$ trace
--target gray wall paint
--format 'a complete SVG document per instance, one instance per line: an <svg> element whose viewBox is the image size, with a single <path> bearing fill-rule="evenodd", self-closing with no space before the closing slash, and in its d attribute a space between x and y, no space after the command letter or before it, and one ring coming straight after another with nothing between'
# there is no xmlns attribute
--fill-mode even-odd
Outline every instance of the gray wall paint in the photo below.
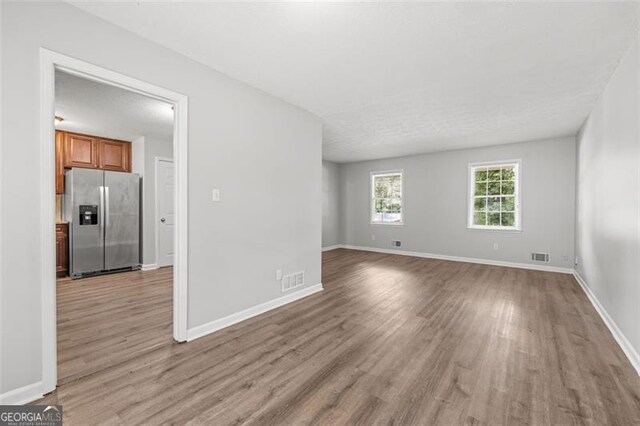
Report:
<svg viewBox="0 0 640 426"><path fill-rule="evenodd" d="M530 252L535 251L550 252L553 266L571 268L574 248L575 137L554 139L383 160L341 164L342 216L345 244L390 249L390 239L402 240L402 250L435 254L524 263L530 263ZM468 163L499 160L521 159L521 174L522 232L467 230ZM404 169L404 226L370 225L370 172ZM493 250L494 243L498 243L499 249ZM375 234L375 242L370 236Z"/></svg>
<svg viewBox="0 0 640 426"><path fill-rule="evenodd" d="M143 178L143 264L148 265L156 264L156 244L155 191L155 157L173 158L173 140L164 140L145 137L145 151L144 155L145 167L145 174Z"/></svg>
<svg viewBox="0 0 640 426"><path fill-rule="evenodd" d="M576 269L607 312L637 352L640 351L640 322L638 318L640 298L640 132L639 128L640 112L640 48L637 40L619 66L578 136L578 175L576 237L576 247L578 262Z"/></svg>
<svg viewBox="0 0 640 426"><path fill-rule="evenodd" d="M29 3L1 2L2 82L2 224L1 319L2 356L0 393L40 381L42 372L40 270L41 236L40 223L41 205L39 121L39 50L41 46L189 96L189 142L188 163L189 203L189 243L188 326L194 327L281 296L280 284L275 278L276 267L288 271L306 270L307 286L321 281L321 122L313 115L66 4L57 2ZM211 203L211 188L221 188L222 203ZM26 157L33 161L15 161Z"/></svg>
<svg viewBox="0 0 640 426"><path fill-rule="evenodd" d="M340 190L340 165L329 161L323 160L322 164L323 192L322 215L322 247L327 247L342 244L342 235L340 227L339 212Z"/></svg>

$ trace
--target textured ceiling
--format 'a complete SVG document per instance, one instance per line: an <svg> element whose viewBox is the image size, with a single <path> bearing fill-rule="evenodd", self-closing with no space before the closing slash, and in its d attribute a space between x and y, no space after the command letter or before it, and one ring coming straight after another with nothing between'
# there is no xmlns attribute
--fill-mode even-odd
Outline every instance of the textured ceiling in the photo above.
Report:
<svg viewBox="0 0 640 426"><path fill-rule="evenodd" d="M56 129L88 134L123 140L132 140L142 136L171 140L173 133L173 112L170 104L123 89L85 79L56 70L55 79L55 114L64 118L63 122L56 125Z"/></svg>
<svg viewBox="0 0 640 426"><path fill-rule="evenodd" d="M113 3L72 3L87 11L312 112L324 120L323 158L344 162L487 145L575 134L638 33L638 3L484 3L194 3Z"/></svg>

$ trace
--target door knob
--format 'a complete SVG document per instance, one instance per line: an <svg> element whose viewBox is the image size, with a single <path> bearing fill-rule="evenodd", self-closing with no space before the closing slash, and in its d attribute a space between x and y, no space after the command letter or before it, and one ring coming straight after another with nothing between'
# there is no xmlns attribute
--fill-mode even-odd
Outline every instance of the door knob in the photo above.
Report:
<svg viewBox="0 0 640 426"><path fill-rule="evenodd" d="M160 220L163 224L166 220L164 217L160 219Z"/></svg>

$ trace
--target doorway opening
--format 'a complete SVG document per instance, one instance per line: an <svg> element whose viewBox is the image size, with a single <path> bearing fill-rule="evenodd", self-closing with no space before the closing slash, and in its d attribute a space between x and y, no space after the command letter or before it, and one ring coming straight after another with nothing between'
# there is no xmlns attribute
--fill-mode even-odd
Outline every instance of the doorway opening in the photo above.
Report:
<svg viewBox="0 0 640 426"><path fill-rule="evenodd" d="M57 385L83 377L176 341L185 341L187 332L186 294L187 286L186 135L187 97L72 58L41 49L42 99L43 207L43 393L53 391ZM169 164L159 185L156 165L159 157ZM164 220L161 227L156 223L161 213Z"/></svg>

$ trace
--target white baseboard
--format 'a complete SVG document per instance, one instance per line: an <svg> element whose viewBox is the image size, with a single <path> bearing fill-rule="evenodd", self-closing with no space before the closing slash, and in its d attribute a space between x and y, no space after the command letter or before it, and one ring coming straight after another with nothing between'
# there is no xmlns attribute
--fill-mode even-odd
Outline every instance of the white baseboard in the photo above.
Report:
<svg viewBox="0 0 640 426"><path fill-rule="evenodd" d="M320 283L295 292L252 307L240 312L235 313L223 318L192 328L187 330L187 341L191 341L243 321L263 313L319 292L323 290L323 285Z"/></svg>
<svg viewBox="0 0 640 426"><path fill-rule="evenodd" d="M324 247L322 248L322 252L324 252L333 250L344 247L342 246L344 245L337 244L339 245L335 245Z"/></svg>
<svg viewBox="0 0 640 426"><path fill-rule="evenodd" d="M531 264L494 260L454 256L429 253L400 250L348 245L340 245L341 248L374 252L388 254L392 254L408 256L462 262L516 268L569 274L573 274L573 268L567 268L552 266Z"/></svg>
<svg viewBox="0 0 640 426"><path fill-rule="evenodd" d="M0 404L5 405L20 405L35 401L43 397L42 382L38 382L0 394Z"/></svg>
<svg viewBox="0 0 640 426"><path fill-rule="evenodd" d="M156 262L153 264L142 264L141 266L141 270L144 271L148 271L158 269L159 267Z"/></svg>
<svg viewBox="0 0 640 426"><path fill-rule="evenodd" d="M630 343L622 332L599 301L595 295L588 286L585 280L581 277L577 271L574 271L574 276L581 287L611 333L616 341L627 357L639 376L640 376L640 357L638 353Z"/></svg>

